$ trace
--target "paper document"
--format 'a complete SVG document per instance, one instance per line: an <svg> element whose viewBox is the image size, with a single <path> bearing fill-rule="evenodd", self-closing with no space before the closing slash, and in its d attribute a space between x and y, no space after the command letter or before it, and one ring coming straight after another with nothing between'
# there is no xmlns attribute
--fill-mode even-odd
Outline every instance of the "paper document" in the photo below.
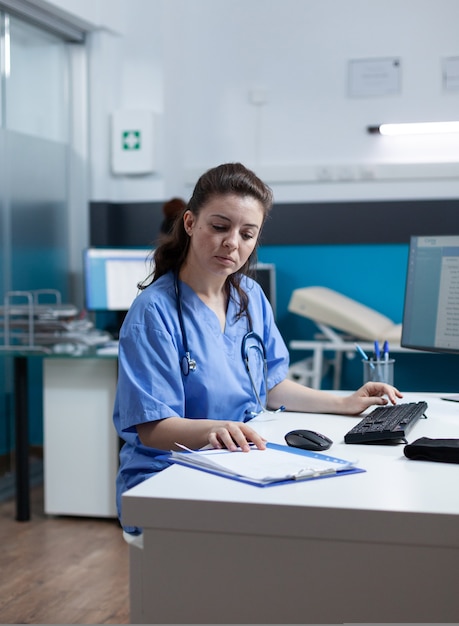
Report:
<svg viewBox="0 0 459 626"><path fill-rule="evenodd" d="M196 451L172 451L168 457L171 461L228 477L260 485L267 485L287 481L304 480L351 471L363 471L355 469L355 462L338 459L325 454L291 448L275 444L267 443L268 447L264 450L253 448L248 452L211 449Z"/></svg>

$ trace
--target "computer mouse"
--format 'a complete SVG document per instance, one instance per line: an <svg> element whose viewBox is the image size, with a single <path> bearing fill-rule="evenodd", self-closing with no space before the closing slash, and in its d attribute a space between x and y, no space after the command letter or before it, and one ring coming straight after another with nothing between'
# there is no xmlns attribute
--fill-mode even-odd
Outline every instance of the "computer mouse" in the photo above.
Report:
<svg viewBox="0 0 459 626"><path fill-rule="evenodd" d="M324 435L314 431L301 429L288 432L285 436L285 440L289 446L295 447L308 450L319 451L327 450L332 445L333 441Z"/></svg>

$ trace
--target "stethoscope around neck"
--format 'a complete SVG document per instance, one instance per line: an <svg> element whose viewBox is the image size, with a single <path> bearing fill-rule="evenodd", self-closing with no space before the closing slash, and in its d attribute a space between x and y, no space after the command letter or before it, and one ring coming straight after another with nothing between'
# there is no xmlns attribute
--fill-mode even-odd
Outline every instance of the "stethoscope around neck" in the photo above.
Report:
<svg viewBox="0 0 459 626"><path fill-rule="evenodd" d="M185 352L180 361L181 369L183 375L188 376L190 372L194 372L197 367L196 361L191 356L188 345L187 335L185 330L184 323L180 289L178 276L175 274L174 282L176 301L179 323L181 331L183 345Z"/></svg>
<svg viewBox="0 0 459 626"><path fill-rule="evenodd" d="M262 412L275 413L285 410L284 405L276 410L269 410L262 402L250 368L249 357L251 349L257 351L261 357L263 365L263 378L266 395L268 391L268 369L266 351L263 340L258 334L253 331L250 316L248 316L249 331L243 336L241 344L241 355L244 363L258 404L261 408ZM188 344L187 334L185 329L182 306L180 286L178 276L174 276L174 284L177 310L182 339L184 350L184 354L181 359L180 363L182 374L186 377L197 369L197 363L191 356ZM257 415L257 413L252 411L251 416Z"/></svg>

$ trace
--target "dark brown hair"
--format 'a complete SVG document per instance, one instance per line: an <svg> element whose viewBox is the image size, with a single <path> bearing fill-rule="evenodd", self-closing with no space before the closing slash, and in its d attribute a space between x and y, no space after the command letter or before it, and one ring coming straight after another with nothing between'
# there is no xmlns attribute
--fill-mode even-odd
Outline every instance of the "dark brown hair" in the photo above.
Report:
<svg viewBox="0 0 459 626"><path fill-rule="evenodd" d="M171 234L175 220L181 217L185 211L187 207L186 201L178 197L174 197L164 203L163 208L163 212L164 218L161 224L160 230L162 234Z"/></svg>
<svg viewBox="0 0 459 626"><path fill-rule="evenodd" d="M220 165L207 171L199 178L186 208L197 217L202 209L214 196L230 195L249 196L261 202L264 211L263 224L272 208L273 196L271 189L256 176L254 172L248 169L240 163L230 163ZM184 228L183 219L177 219L170 235L163 240L154 252L154 269L152 273L143 283L138 285L140 290L145 288L169 271L178 273L187 256L189 245L189 237ZM231 285L235 288L240 298L239 317L247 311L248 301L247 295L240 286L241 274L251 275L256 261L256 254L259 238L257 244L247 261L237 273L228 276L226 285L228 296L231 292Z"/></svg>

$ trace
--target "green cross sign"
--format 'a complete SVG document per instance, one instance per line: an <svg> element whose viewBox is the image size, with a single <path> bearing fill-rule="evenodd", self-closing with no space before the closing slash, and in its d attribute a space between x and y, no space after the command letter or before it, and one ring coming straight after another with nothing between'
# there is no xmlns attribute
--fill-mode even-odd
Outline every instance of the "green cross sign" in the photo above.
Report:
<svg viewBox="0 0 459 626"><path fill-rule="evenodd" d="M137 150L141 150L141 134L140 130L127 130L122 132L122 149L128 151Z"/></svg>

